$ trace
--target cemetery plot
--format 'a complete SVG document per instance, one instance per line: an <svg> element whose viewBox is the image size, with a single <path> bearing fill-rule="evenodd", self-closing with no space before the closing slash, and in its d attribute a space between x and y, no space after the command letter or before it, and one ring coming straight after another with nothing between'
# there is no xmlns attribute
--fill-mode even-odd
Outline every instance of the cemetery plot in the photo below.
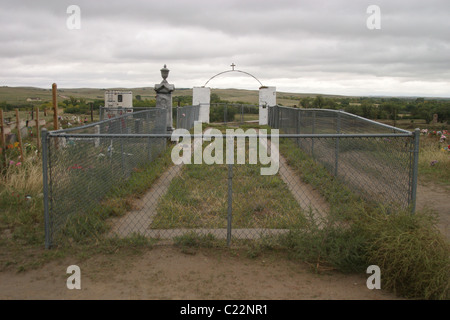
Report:
<svg viewBox="0 0 450 320"><path fill-rule="evenodd" d="M133 204L135 208L114 223L113 233L122 236L137 234L158 238L172 238L192 231L203 235L210 234L218 238L225 238L227 234L228 212L228 185L229 169L227 164L203 164L193 164L175 165L168 169L152 186L147 193ZM280 155L280 166L278 174L265 176L261 175L262 164L233 164L232 189L232 237L248 239L256 238L264 234L278 234L304 226L308 217L324 218L330 210L328 205L321 195L309 185L303 182L289 166L286 160ZM246 159L249 159L249 149L247 140L246 145ZM209 143L204 143L203 148L207 147Z"/></svg>

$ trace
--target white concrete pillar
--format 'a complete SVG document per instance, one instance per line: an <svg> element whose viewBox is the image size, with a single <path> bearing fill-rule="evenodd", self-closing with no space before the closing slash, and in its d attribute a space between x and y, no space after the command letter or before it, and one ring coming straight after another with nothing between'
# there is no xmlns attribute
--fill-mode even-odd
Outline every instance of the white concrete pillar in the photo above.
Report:
<svg viewBox="0 0 450 320"><path fill-rule="evenodd" d="M271 106L275 106L276 104L276 87L267 87L263 86L265 87L260 87L259 92L259 125L267 125L268 123L268 107Z"/></svg>
<svg viewBox="0 0 450 320"><path fill-rule="evenodd" d="M194 87L193 90L193 105L200 105L199 115L199 119L198 119L200 122L209 123L210 119L210 99L211 89L208 87Z"/></svg>

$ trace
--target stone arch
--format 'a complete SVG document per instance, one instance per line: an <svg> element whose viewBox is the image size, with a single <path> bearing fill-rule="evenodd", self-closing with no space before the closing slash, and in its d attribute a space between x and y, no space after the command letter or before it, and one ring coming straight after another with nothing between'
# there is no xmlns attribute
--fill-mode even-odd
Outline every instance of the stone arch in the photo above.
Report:
<svg viewBox="0 0 450 320"><path fill-rule="evenodd" d="M235 64L231 64L232 70L223 71L211 77L203 86L199 87L193 87L193 105L200 105L199 121L209 123L210 115L210 104L211 88L206 86L210 81L215 78L226 73L237 72L245 74L252 77L260 84L259 91L259 124L264 125L268 124L268 107L276 105L276 88L272 86L270 87L263 85L260 80L253 75L247 72L240 70L235 70Z"/></svg>

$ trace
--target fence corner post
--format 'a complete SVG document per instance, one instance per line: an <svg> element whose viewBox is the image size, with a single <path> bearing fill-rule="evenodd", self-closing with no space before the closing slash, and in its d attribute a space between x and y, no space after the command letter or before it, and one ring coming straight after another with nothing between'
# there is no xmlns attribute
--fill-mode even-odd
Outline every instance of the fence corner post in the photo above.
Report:
<svg viewBox="0 0 450 320"><path fill-rule="evenodd" d="M50 223L49 204L49 197L48 174L48 132L46 128L42 128L41 135L42 142L41 144L42 148L41 152L42 156L43 172L43 191L44 211L45 233L45 248L50 249L52 244L51 237Z"/></svg>
<svg viewBox="0 0 450 320"><path fill-rule="evenodd" d="M412 183L411 190L411 213L414 214L416 209L417 184L418 182L418 167L419 149L420 129L416 128L414 132L414 140L413 161Z"/></svg>

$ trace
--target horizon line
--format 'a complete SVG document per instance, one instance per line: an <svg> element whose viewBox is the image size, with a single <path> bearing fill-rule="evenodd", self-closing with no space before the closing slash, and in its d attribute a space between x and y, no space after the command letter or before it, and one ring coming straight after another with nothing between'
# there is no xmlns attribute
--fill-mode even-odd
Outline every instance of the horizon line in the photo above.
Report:
<svg viewBox="0 0 450 320"><path fill-rule="evenodd" d="M346 97L376 97L381 98L385 97L402 98L429 98L446 99L450 99L450 94L447 96L443 95L419 94L413 95L400 93L396 94L351 94L329 93L301 92L295 91L275 91L278 93L307 95L324 96L336 96L345 98ZM88 89L103 90L124 89L128 90L133 89L147 89L145 88L153 89L153 86L138 86L136 87L57 87L58 89L67 90ZM49 87L38 86L20 85L17 86L5 85L0 86L0 88L27 88L47 90L52 90L51 83ZM259 89L232 88L210 88L213 90L234 90L253 91L257 92ZM192 90L192 88L186 87L182 87L178 88L175 88L175 90Z"/></svg>

